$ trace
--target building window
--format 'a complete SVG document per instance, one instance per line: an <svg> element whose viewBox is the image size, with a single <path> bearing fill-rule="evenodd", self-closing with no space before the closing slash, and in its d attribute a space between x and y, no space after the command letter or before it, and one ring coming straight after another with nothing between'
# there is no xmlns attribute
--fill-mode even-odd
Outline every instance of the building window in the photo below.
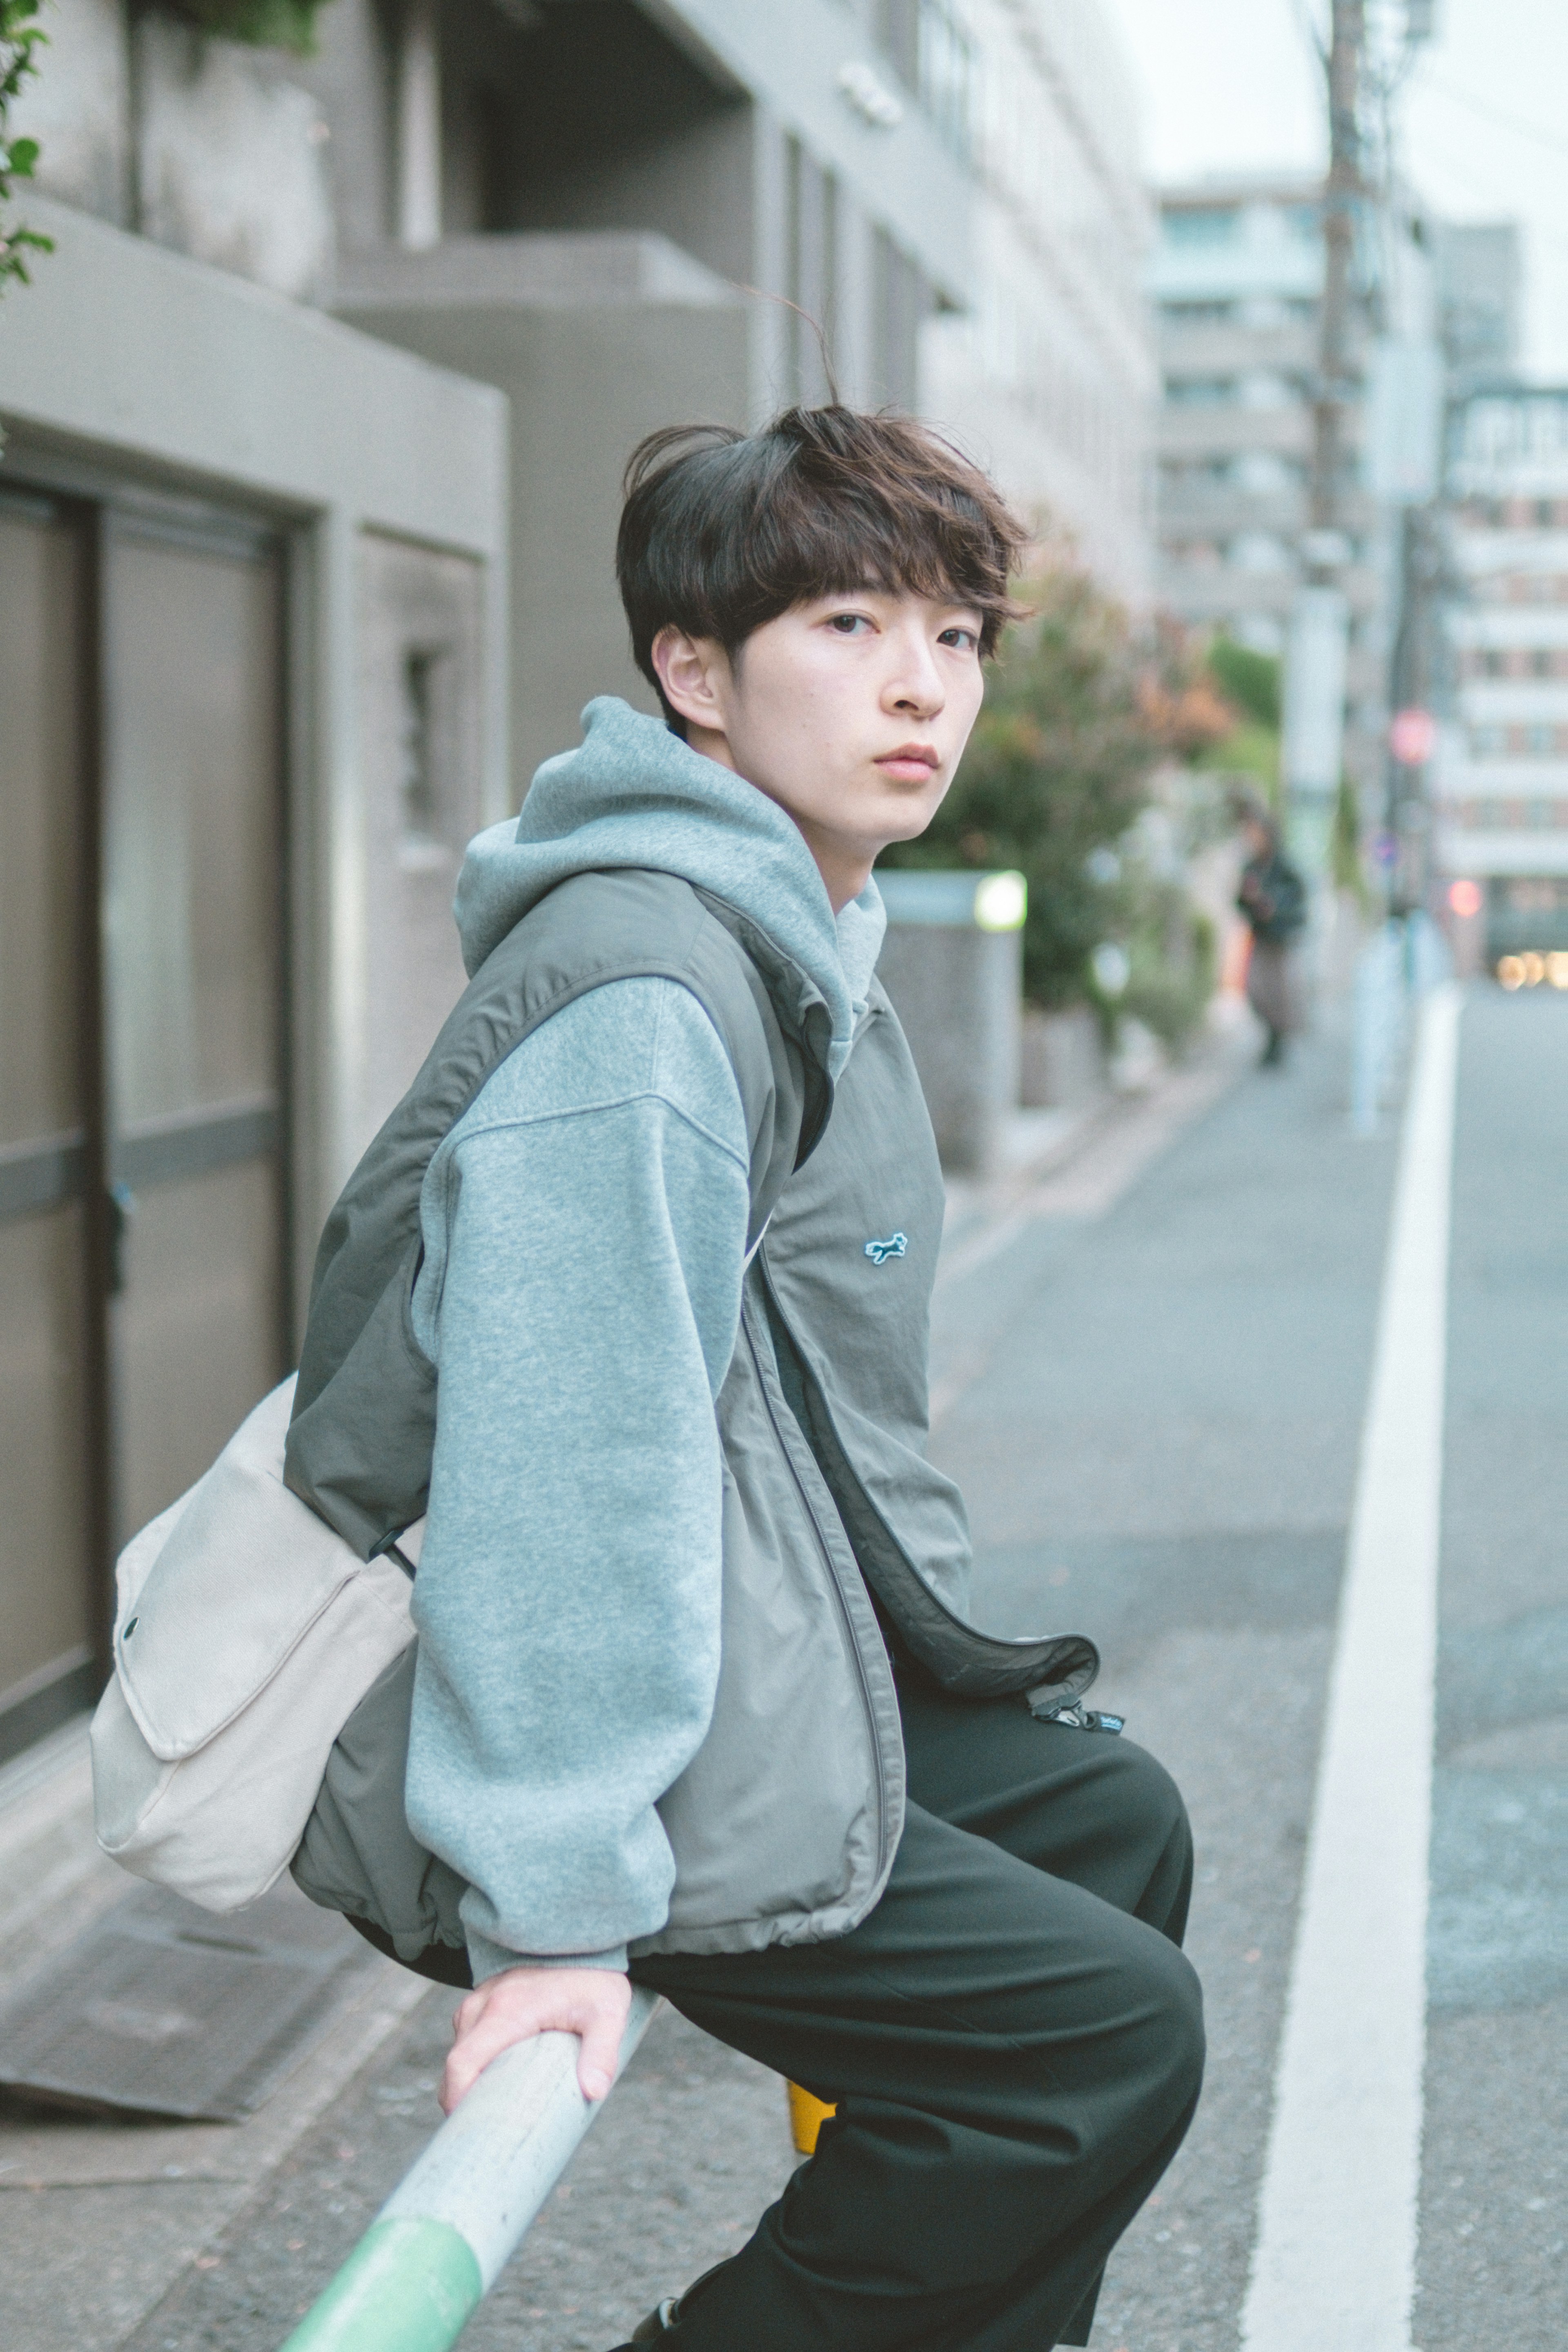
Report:
<svg viewBox="0 0 1568 2352"><path fill-rule="evenodd" d="M1470 735L1471 756L1478 760L1486 760L1501 756L1507 748L1505 730L1496 726L1479 726L1472 729Z"/></svg>
<svg viewBox="0 0 1568 2352"><path fill-rule="evenodd" d="M1241 215L1237 206L1195 206L1167 209L1163 217L1163 233L1166 244L1177 248L1217 247L1235 243L1239 234Z"/></svg>
<svg viewBox="0 0 1568 2352"><path fill-rule="evenodd" d="M1280 539L1269 532L1244 532L1231 541L1228 551L1231 563L1239 569L1261 572L1277 572L1289 569L1290 562L1289 552Z"/></svg>
<svg viewBox="0 0 1568 2352"><path fill-rule="evenodd" d="M786 147L788 256L788 296L792 306L787 324L789 395L794 402L815 405L828 396L828 365L834 344L837 264L837 192L834 174L821 166L798 140L791 137Z"/></svg>
<svg viewBox="0 0 1568 2352"><path fill-rule="evenodd" d="M877 19L877 37L887 58L910 91L918 88L920 0L878 0Z"/></svg>
<svg viewBox="0 0 1568 2352"><path fill-rule="evenodd" d="M426 843L437 837L438 822L435 706L436 674L441 655L431 648L408 650L403 662L399 744L401 758L400 793L404 839L412 843Z"/></svg>
<svg viewBox="0 0 1568 2352"><path fill-rule="evenodd" d="M1500 886L1500 893L1511 913L1525 916L1551 915L1568 908L1568 887L1552 878L1541 877L1521 878L1506 880Z"/></svg>
<svg viewBox="0 0 1568 2352"><path fill-rule="evenodd" d="M1527 755L1533 757L1552 757L1556 751L1558 730L1551 725L1534 724L1527 730Z"/></svg>
<svg viewBox="0 0 1568 2352"><path fill-rule="evenodd" d="M908 257L883 229L876 232L873 248L873 362L879 400L912 413L918 402L919 327L929 305L928 289L917 264Z"/></svg>
<svg viewBox="0 0 1568 2352"><path fill-rule="evenodd" d="M1318 242L1322 233L1321 210L1317 205L1292 205L1282 208L1281 218L1289 235L1297 241L1310 245Z"/></svg>
<svg viewBox="0 0 1568 2352"><path fill-rule="evenodd" d="M972 155L976 75L975 50L951 0L921 0L918 26L918 88L920 100L942 140L961 160L967 162Z"/></svg>
<svg viewBox="0 0 1568 2352"><path fill-rule="evenodd" d="M1238 394L1236 380L1226 377L1183 377L1168 379L1166 385L1166 399L1171 405L1219 405L1233 403Z"/></svg>
<svg viewBox="0 0 1568 2352"><path fill-rule="evenodd" d="M1168 327L1181 329L1223 326L1234 322L1237 306L1234 301L1220 299L1170 300L1162 305L1162 318Z"/></svg>

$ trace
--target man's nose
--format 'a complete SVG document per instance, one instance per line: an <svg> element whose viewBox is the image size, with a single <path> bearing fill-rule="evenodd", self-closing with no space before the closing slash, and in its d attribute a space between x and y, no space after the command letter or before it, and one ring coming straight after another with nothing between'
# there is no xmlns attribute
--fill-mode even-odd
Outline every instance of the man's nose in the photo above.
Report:
<svg viewBox="0 0 1568 2352"><path fill-rule="evenodd" d="M934 718L944 706L945 695L940 671L930 646L922 640L904 644L901 658L889 681L886 698L889 707Z"/></svg>

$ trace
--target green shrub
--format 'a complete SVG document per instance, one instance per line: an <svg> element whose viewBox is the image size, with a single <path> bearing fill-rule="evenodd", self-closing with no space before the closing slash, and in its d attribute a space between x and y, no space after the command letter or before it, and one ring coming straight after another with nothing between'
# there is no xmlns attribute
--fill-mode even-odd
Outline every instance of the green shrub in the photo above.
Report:
<svg viewBox="0 0 1568 2352"><path fill-rule="evenodd" d="M312 55L316 47L315 20L323 0L170 0L177 14L209 34L251 46L279 47L301 56Z"/></svg>
<svg viewBox="0 0 1568 2352"><path fill-rule="evenodd" d="M35 49L47 44L47 37L36 22L38 0L0 0L0 206L8 207L14 181L33 177L39 151L37 141L10 137L9 110L26 80L37 73ZM28 253L53 251L53 240L21 223L11 223L0 215L0 294L8 282L30 283Z"/></svg>
<svg viewBox="0 0 1568 2352"><path fill-rule="evenodd" d="M985 701L954 784L927 835L883 853L884 865L929 867L1016 867L1026 875L1030 897L1024 941L1026 993L1047 1007L1081 1000L1088 992L1085 960L1106 933L1109 888L1091 870L1094 853L1119 840L1144 805L1150 776L1163 747L1141 690L1143 670L1122 613L1080 572L1063 569L1025 592L1035 614L1012 631L988 681Z"/></svg>

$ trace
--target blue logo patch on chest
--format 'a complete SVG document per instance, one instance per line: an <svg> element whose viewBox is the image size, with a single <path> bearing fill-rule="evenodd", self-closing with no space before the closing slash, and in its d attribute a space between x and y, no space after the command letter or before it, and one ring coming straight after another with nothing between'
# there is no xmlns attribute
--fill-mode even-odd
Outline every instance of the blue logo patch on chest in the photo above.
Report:
<svg viewBox="0 0 1568 2352"><path fill-rule="evenodd" d="M906 1234L898 1231L886 1240L868 1240L864 1245L864 1254L879 1266L885 1265L890 1259L902 1257L907 1254L908 1244Z"/></svg>

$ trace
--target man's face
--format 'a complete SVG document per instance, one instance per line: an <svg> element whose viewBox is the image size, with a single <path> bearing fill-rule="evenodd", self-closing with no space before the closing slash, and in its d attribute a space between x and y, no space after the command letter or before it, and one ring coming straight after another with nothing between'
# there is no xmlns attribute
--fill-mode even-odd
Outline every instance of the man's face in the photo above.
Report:
<svg viewBox="0 0 1568 2352"><path fill-rule="evenodd" d="M792 609L752 633L731 663L717 645L667 629L654 645L654 658L672 705L687 721L691 747L733 769L792 815L815 856L836 907L858 891L876 855L888 844L923 833L948 789L981 704L980 613L963 605L869 589L822 598Z"/></svg>

